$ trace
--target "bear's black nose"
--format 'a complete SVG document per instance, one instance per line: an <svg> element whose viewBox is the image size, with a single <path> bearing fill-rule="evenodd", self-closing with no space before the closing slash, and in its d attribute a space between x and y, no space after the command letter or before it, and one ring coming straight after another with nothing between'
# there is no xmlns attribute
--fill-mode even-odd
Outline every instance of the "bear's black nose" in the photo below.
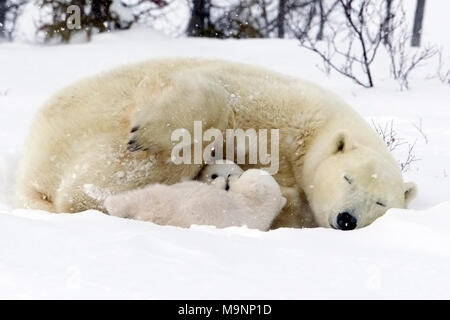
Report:
<svg viewBox="0 0 450 320"><path fill-rule="evenodd" d="M341 212L343 213L339 213L337 217L337 224L339 229L342 230L352 230L356 228L357 224L357 219L347 212Z"/></svg>

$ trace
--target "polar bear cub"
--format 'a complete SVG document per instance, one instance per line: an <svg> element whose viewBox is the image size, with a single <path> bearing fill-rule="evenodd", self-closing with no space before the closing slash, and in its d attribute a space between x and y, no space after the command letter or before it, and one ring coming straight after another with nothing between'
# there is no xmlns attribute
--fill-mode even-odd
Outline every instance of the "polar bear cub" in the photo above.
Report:
<svg viewBox="0 0 450 320"><path fill-rule="evenodd" d="M220 189L228 191L231 183L237 179L244 171L237 165L233 161L227 160L215 160L213 163L204 167L197 176L196 180L213 185Z"/></svg>
<svg viewBox="0 0 450 320"><path fill-rule="evenodd" d="M198 177L199 181L187 181L172 185L154 184L142 189L130 191L108 197L105 202L105 207L110 215L147 221L162 225L169 225L183 227L189 227L193 225L211 225L221 228L232 226L244 226L265 231L269 229L273 221L284 207L286 200L282 195L280 187L273 177L265 171L257 169L251 169L243 172L235 163L226 163L209 165L204 168Z"/></svg>

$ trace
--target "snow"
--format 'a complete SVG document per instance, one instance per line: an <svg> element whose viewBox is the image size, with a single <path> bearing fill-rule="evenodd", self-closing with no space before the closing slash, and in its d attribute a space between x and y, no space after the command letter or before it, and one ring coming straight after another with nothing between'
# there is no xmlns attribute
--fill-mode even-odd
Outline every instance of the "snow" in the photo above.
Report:
<svg viewBox="0 0 450 320"><path fill-rule="evenodd" d="M448 225L450 201L425 212L408 210L394 210L367 228L349 232L342 232L330 229L285 229L266 233L242 228L215 229L211 227L193 227L189 230L172 227L162 227L143 222L112 217L93 211L70 215L20 210L0 215L2 249L0 253L0 298L66 298L181 299L200 299L339 298L448 298L450 258Z"/></svg>
<svg viewBox="0 0 450 320"><path fill-rule="evenodd" d="M450 126L450 86L426 77L436 71L431 62L413 74L410 91L400 92L392 81L382 76L376 76L378 88L367 90L336 74L326 75L316 68L322 64L312 53L300 48L295 40L225 40L170 38L159 33L143 29L134 29L129 31L99 35L91 43L66 46L34 46L18 42L0 43L0 298L237 298L450 298L450 246ZM218 58L261 65L277 71L314 81L338 93L369 121L384 125L392 121L398 137L406 143L393 151L399 162L405 159L409 144L415 144L413 152L417 158L404 177L419 184L419 194L409 210L392 209L369 227L351 232L344 232L328 229L281 229L265 233L244 228L217 229L206 226L195 226L190 229L157 226L150 223L115 218L93 211L71 215L12 209L15 170L22 152L22 146L35 111L52 93L76 80L120 65L152 58L168 56L189 56ZM433 29L442 33L442 41L449 41L443 34L448 18ZM425 15L439 11L431 5ZM439 42L449 50L450 43ZM441 39L434 34L433 42Z"/></svg>

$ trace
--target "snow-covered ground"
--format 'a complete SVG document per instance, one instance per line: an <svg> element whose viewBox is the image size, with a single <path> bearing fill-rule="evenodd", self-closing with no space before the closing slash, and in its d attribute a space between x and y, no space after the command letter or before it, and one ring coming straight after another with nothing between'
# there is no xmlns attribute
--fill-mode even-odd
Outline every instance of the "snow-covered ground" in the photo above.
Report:
<svg viewBox="0 0 450 320"><path fill-rule="evenodd" d="M378 76L378 88L366 90L335 74L328 77L318 70L321 61L311 53L300 48L295 40L247 40L171 39L152 31L137 29L126 32L100 35L92 43L66 46L34 46L21 43L0 43L0 298L450 298L450 129L450 86L424 78L435 71L432 64L421 69L411 81L412 91L400 92L392 81ZM151 58L168 56L190 56L219 58L262 65L275 70L314 81L340 94L368 120L383 126L392 122L398 138L405 142L393 152L400 162L405 159L409 144L415 144L413 152L417 160L405 174L406 180L415 181L419 187L419 195L408 210L391 210L369 227L351 233L327 229L282 229L264 233L243 228L216 229L212 227L194 227L190 229L157 226L153 224L110 217L93 211L70 215L12 209L12 194L14 186L14 173L33 114L50 94L75 80L119 65Z"/></svg>

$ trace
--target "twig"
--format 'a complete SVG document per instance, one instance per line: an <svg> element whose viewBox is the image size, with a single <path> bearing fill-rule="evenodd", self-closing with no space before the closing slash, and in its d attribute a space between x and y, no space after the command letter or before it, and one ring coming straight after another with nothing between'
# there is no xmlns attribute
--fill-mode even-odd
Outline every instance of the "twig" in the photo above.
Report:
<svg viewBox="0 0 450 320"><path fill-rule="evenodd" d="M399 147L407 145L408 149L407 155L405 159L399 162L402 171L405 172L409 170L412 163L421 160L415 157L414 151L415 145L416 147L417 140L412 143L407 142L406 140L397 136L397 133L394 128L394 124L393 120L382 125L378 123L375 123L372 118L372 125L374 129L380 136L386 144L388 148L391 152L399 148ZM426 137L423 133L422 131L423 136Z"/></svg>
<svg viewBox="0 0 450 320"><path fill-rule="evenodd" d="M419 125L417 125L413 123L413 125L418 131L424 139L426 144L428 144L428 140L429 142L427 135L423 132L422 125L422 118L420 118L419 121Z"/></svg>

